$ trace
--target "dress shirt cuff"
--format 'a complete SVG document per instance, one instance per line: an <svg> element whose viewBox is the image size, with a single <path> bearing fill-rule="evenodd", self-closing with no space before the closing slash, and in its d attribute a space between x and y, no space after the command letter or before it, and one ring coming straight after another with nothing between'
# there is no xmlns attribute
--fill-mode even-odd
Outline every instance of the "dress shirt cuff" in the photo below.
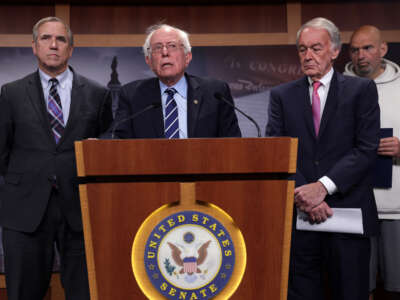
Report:
<svg viewBox="0 0 400 300"><path fill-rule="evenodd" d="M335 193L338 189L335 183L328 177L326 176L321 177L318 181L322 183L328 192L329 195L331 195Z"/></svg>

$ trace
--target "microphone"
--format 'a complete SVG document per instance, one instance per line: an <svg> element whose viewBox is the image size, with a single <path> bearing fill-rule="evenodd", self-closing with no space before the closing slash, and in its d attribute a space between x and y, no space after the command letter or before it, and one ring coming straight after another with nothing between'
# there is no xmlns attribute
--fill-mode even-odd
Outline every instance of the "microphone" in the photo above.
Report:
<svg viewBox="0 0 400 300"><path fill-rule="evenodd" d="M251 117L238 108L232 103L225 98L221 93L218 92L214 94L214 97L221 101L225 102L226 103L230 106L232 107L249 120L250 120L250 122L254 124L257 130L257 137L261 137L261 131L259 126L255 120Z"/></svg>
<svg viewBox="0 0 400 300"><path fill-rule="evenodd" d="M114 139L116 129L123 123L129 120L132 120L139 116L145 112L149 110L157 108L161 106L161 103L152 103L139 111L128 117L121 120L114 125L112 131L111 135L111 139Z"/></svg>

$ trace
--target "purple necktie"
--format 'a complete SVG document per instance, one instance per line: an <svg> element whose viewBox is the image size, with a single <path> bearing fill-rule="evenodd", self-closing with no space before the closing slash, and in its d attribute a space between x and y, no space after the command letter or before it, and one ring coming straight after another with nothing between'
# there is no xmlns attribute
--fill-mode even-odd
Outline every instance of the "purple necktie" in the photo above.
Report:
<svg viewBox="0 0 400 300"><path fill-rule="evenodd" d="M63 115L60 97L57 91L58 80L54 78L49 80L52 85L51 86L49 93L47 105L48 115L50 123L50 126L54 135L56 143L58 143L64 131L64 124Z"/></svg>
<svg viewBox="0 0 400 300"><path fill-rule="evenodd" d="M314 125L316 136L318 136L320 125L320 121L321 107L320 98L317 91L321 84L322 83L318 81L314 81L316 82L313 82L312 104L312 112Z"/></svg>

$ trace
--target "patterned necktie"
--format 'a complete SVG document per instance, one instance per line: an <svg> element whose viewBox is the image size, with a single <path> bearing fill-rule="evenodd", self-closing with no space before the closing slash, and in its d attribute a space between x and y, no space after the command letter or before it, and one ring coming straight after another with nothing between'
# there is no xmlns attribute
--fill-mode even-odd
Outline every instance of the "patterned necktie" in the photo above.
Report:
<svg viewBox="0 0 400 300"><path fill-rule="evenodd" d="M169 139L179 138L179 128L178 111L176 102L174 98L174 95L177 91L173 88L169 88L164 92L168 94L166 102L165 111L165 118L164 123L165 133L165 137Z"/></svg>
<svg viewBox="0 0 400 300"><path fill-rule="evenodd" d="M64 124L63 115L60 97L57 91L58 79L53 78L48 81L51 83L51 87L49 93L47 105L48 115L50 123L50 126L54 135L56 143L58 143L64 131Z"/></svg>
<svg viewBox="0 0 400 300"><path fill-rule="evenodd" d="M314 125L316 136L318 136L320 125L320 117L321 107L320 98L317 91L321 84L322 83L318 81L314 81L316 82L313 82L312 104L312 113L313 117Z"/></svg>

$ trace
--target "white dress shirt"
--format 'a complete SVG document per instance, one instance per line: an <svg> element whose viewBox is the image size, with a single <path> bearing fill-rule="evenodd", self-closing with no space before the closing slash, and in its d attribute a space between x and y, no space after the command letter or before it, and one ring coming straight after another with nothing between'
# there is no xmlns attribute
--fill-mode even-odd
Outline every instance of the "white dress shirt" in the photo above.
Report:
<svg viewBox="0 0 400 300"><path fill-rule="evenodd" d="M177 92L174 96L177 106L178 110L179 130L179 138L188 138L187 119L187 92L188 88L187 81L184 75L176 84L170 87L169 87L160 81L159 80L161 93L162 105L163 116L165 120L165 113L166 101L168 96L165 90L169 88L174 88Z"/></svg>
<svg viewBox="0 0 400 300"><path fill-rule="evenodd" d="M320 98L321 109L320 120L321 120L325 106L330 86L334 71L333 72L333 68L331 68L329 72L322 77L319 81L321 84L317 91L318 94ZM336 185L329 177L325 176L323 176L317 181L320 181L324 186L327 190L330 195L334 194L338 190ZM311 104L312 100L313 86L313 82L310 77L308 77L309 85L310 98Z"/></svg>

